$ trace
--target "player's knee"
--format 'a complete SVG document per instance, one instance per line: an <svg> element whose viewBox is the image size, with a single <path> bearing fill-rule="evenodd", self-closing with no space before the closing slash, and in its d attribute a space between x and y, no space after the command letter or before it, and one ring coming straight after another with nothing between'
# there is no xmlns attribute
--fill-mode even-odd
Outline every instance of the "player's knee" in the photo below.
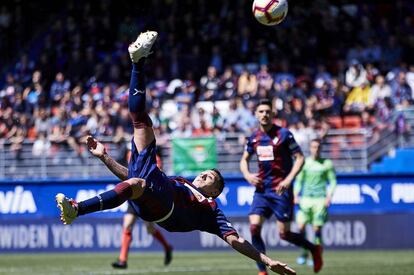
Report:
<svg viewBox="0 0 414 275"><path fill-rule="evenodd" d="M250 227L250 231L252 236L260 236L261 232L261 227L263 226L255 224L251 224Z"/></svg>
<svg viewBox="0 0 414 275"><path fill-rule="evenodd" d="M132 120L133 126L136 129L141 129L151 127L153 126L151 119L147 113L145 112L130 112L130 116Z"/></svg>

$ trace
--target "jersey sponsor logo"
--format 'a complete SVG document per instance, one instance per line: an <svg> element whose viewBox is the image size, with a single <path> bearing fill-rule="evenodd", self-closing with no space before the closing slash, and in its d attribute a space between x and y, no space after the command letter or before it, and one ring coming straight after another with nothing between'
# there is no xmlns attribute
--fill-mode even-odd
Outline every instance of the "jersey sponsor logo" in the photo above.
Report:
<svg viewBox="0 0 414 275"><path fill-rule="evenodd" d="M273 143L276 144L278 143L279 139L277 136L273 139Z"/></svg>
<svg viewBox="0 0 414 275"><path fill-rule="evenodd" d="M392 198L392 202L396 204L399 203L414 203L414 183L394 183L391 188Z"/></svg>
<svg viewBox="0 0 414 275"><path fill-rule="evenodd" d="M274 159L273 148L274 147L270 145L268 146L257 146L257 152L258 160L261 161L273 161Z"/></svg>
<svg viewBox="0 0 414 275"><path fill-rule="evenodd" d="M0 213L5 214L15 214L34 213L37 211L37 207L31 191L25 189L21 186L15 186L14 190L0 192Z"/></svg>

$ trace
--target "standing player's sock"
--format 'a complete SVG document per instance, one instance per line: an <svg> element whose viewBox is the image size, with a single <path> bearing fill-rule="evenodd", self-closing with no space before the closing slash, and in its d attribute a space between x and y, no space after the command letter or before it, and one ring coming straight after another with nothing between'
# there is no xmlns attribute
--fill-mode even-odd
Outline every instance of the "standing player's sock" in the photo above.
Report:
<svg viewBox="0 0 414 275"><path fill-rule="evenodd" d="M306 249L310 251L312 251L315 249L315 245L313 244L307 240L300 234L289 231L284 234L282 232L280 235L281 239L285 240L297 246L299 246Z"/></svg>
<svg viewBox="0 0 414 275"><path fill-rule="evenodd" d="M265 254L265 245L263 240L261 236L261 226L259 225L250 225L250 229L252 241L252 245L260 252ZM257 262L257 266L261 273L262 272L266 272L266 267L264 264Z"/></svg>
<svg viewBox="0 0 414 275"><path fill-rule="evenodd" d="M120 205L132 196L132 186L127 182L122 182L117 184L114 189L108 191L100 194L90 199L83 201L79 202L77 206L78 211L77 214L78 216L107 209L111 209L116 207Z"/></svg>
<svg viewBox="0 0 414 275"><path fill-rule="evenodd" d="M315 233L315 239L314 241L315 245L322 245L322 235L321 230L317 231Z"/></svg>
<svg viewBox="0 0 414 275"><path fill-rule="evenodd" d="M121 248L119 257L119 261L122 262L127 262L128 260L128 255L130 246L132 239L132 234L131 230L125 229L123 231L121 244Z"/></svg>
<svg viewBox="0 0 414 275"><path fill-rule="evenodd" d="M154 238L158 240L162 245L164 249L164 250L168 250L172 247L171 246L166 240L159 230L155 229L153 233Z"/></svg>

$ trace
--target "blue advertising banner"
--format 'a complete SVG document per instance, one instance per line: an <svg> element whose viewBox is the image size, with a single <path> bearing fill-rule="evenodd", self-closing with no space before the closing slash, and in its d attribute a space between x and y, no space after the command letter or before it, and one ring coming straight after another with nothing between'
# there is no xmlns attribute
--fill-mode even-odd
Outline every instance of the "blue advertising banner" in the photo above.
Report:
<svg viewBox="0 0 414 275"><path fill-rule="evenodd" d="M337 188L333 198L332 205L329 210L331 214L354 214L414 212L414 177L408 176L382 176L369 175L365 176L339 176ZM79 201L92 197L108 189L112 189L117 182L116 180L100 180L61 181L23 182L0 182L0 223L2 218L32 218L57 217L58 213L54 199L55 195L60 192ZM253 198L254 188L246 183L241 177L226 178L226 186L217 200L222 210L229 216L246 216ZM118 208L92 215L98 217L119 217L126 209L126 203Z"/></svg>
<svg viewBox="0 0 414 275"><path fill-rule="evenodd" d="M0 220L0 253L25 252L57 252L118 251L121 243L122 223L121 219L115 218L80 217L75 223L69 226L62 225L57 218L31 219L14 219ZM414 249L414 238L412 238L412 229L414 225L414 214L403 214L334 215L324 227L322 232L325 249ZM165 236L172 244L175 250L215 250L228 249L228 245L221 239L208 233L196 231L188 233L172 233L164 231ZM132 231L133 238L131 250L156 251L162 250L161 246L147 231L145 225L139 221ZM269 221L264 224L262 231L262 236L269 249L298 249L280 239L275 221ZM247 217L229 218L240 235L250 241L250 231ZM307 236L312 239L312 233Z"/></svg>

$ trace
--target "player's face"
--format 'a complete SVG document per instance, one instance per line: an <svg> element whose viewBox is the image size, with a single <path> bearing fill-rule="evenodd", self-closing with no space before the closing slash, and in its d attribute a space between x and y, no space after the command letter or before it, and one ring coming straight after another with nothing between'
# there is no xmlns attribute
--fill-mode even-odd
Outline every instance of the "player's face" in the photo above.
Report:
<svg viewBox="0 0 414 275"><path fill-rule="evenodd" d="M272 111L270 106L268 105L263 104L258 106L257 106L255 114L259 122L262 126L266 126L272 123Z"/></svg>
<svg viewBox="0 0 414 275"><path fill-rule="evenodd" d="M218 195L219 191L216 186L216 181L218 177L217 173L212 170L207 170L202 172L194 179L193 184L198 188L205 194L211 197L215 197Z"/></svg>
<svg viewBox="0 0 414 275"><path fill-rule="evenodd" d="M319 158L320 155L321 145L318 141L312 141L310 145L310 153L313 158Z"/></svg>

